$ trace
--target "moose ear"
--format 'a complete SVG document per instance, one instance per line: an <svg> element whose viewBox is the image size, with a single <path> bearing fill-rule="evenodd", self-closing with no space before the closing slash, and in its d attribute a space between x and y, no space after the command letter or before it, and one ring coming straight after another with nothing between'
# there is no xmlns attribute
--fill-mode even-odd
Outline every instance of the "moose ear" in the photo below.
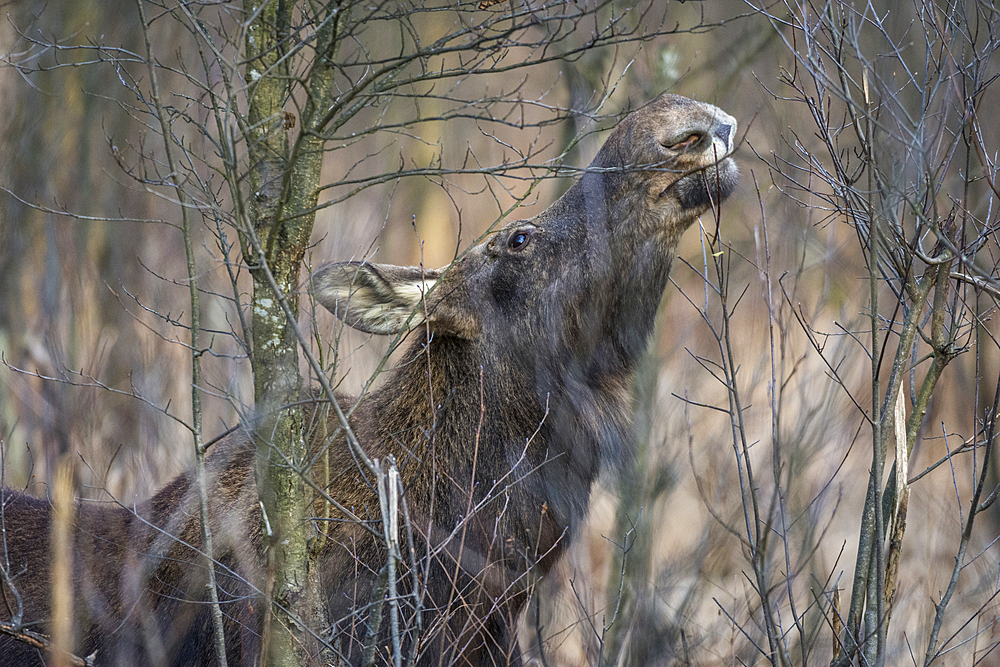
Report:
<svg viewBox="0 0 1000 667"><path fill-rule="evenodd" d="M424 321L423 309L417 307L442 273L436 270L357 262L325 264L313 274L311 281L313 293L318 302L350 326L368 333L391 335L416 326Z"/></svg>

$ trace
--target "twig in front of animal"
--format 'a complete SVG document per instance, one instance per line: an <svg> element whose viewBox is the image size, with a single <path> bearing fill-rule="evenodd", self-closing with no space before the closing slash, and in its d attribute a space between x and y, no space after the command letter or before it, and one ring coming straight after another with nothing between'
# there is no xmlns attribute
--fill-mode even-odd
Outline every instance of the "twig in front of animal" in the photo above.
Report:
<svg viewBox="0 0 1000 667"><path fill-rule="evenodd" d="M17 574L11 576L9 560L5 552L6 565L0 566L0 578L7 590L10 590L15 602L15 608L12 608L5 590L0 589L0 593L3 593L4 602L11 619L10 627L17 629L23 627L23 601L19 591L14 581L19 574L23 574L28 571L26 566ZM3 528L5 547L6 552L6 527L4 524Z"/></svg>
<svg viewBox="0 0 1000 667"><path fill-rule="evenodd" d="M484 369L480 364L479 371L479 377L480 409L478 423L476 427L473 448L473 457L469 483L468 498L465 514L466 519L460 522L462 529L458 548L458 552L450 584L450 593L446 608L450 608L454 602L455 596L460 594L456 585L460 571L467 533L468 519L472 517L472 508L476 482L476 475L480 445L480 437L486 408L483 392L483 379ZM448 633L441 633L441 654L444 655L444 643ZM426 346L428 361L428 370L430 372L429 346ZM433 387L431 387L430 397L433 402ZM428 381L432 375L428 371Z"/></svg>
<svg viewBox="0 0 1000 667"><path fill-rule="evenodd" d="M422 604L426 591L421 589L421 581L426 588L426 577L421 580L420 573L414 539L412 524L405 492L400 478L399 481L399 493L406 531L408 551L410 558L410 569L412 581L412 590L411 594L414 609L412 629L415 638L419 638L423 631ZM415 664L419 642L413 640L410 645L410 654L407 660L407 665Z"/></svg>
<svg viewBox="0 0 1000 667"><path fill-rule="evenodd" d="M510 470L493 482L490 488L483 497L458 523L446 537L439 542L431 541L432 534L423 535L429 544L434 543L445 545L453 541L460 532L465 530L467 522L487 505L501 496L500 492L517 483L522 479L533 474L553 459L547 458L536 466L528 469L516 479L508 483L508 479L514 475L517 468L527 457L527 450L540 432L549 413L549 399L547 395L545 411L535 431L526 441L519 458L510 466ZM443 471L441 472L453 483L457 482ZM431 555L439 553L441 546L431 551ZM498 536L495 525L493 539L495 543ZM435 527L432 533L436 533L441 530Z"/></svg>
<svg viewBox="0 0 1000 667"><path fill-rule="evenodd" d="M507 573L517 575L510 578L504 590L493 601L491 606L485 610L480 619L471 615L466 620L466 625L462 628L465 630L471 628L470 623L475 623L478 631L484 628L486 620L495 612L501 610L504 606L504 601L509 598L510 594L522 586L527 590L528 584L525 584L530 576L530 572L526 571L519 574L508 568ZM547 552L540 554L537 558L544 558L557 548L561 540L565 538L567 531L564 531ZM465 644L459 647L459 654L464 654L466 650L470 649L473 641L477 641L474 634L467 639ZM466 572L478 572L480 569L473 569ZM515 623L516 619L510 619L511 625ZM474 580L474 585L483 586ZM491 544L490 548L496 545ZM464 597L460 592L460 597Z"/></svg>
<svg viewBox="0 0 1000 667"><path fill-rule="evenodd" d="M550 667L547 656L549 651L557 648L564 643L573 641L571 634L577 626L583 627L586 622L594 630L593 617L603 610L588 611L584 602L576 587L576 580L575 576L569 580L570 588L573 592L583 615L572 622L562 626L546 635L545 631L549 629L541 625L542 618L540 601L538 595L533 596L535 609L532 613L534 621L533 634L538 643L538 658L541 662L543 667ZM556 643L557 639L561 634L566 636ZM586 632L585 628L582 632Z"/></svg>
<svg viewBox="0 0 1000 667"><path fill-rule="evenodd" d="M112 501L121 508L131 512L134 518L158 534L160 540L179 544L193 553L205 559L206 554L194 545L182 539L178 535L171 533L169 529L162 528L149 521L136 512L134 508L130 508L112 497ZM256 586L250 581L215 558L214 562L215 566L244 585L254 594L262 595L266 592ZM301 624L303 620L298 618L288 609L282 606L278 605L293 621ZM148 553L166 553L167 549L158 549L151 545ZM308 629L319 641L323 641L318 632L312 629ZM127 614L121 621L122 625L126 622ZM143 580L148 580L149 576L142 576Z"/></svg>
<svg viewBox="0 0 1000 667"><path fill-rule="evenodd" d="M505 491L510 485L502 484L507 475L496 481L480 503L473 507L474 489L480 441L480 435L485 415L485 407L483 367L480 367L479 385L480 389L480 414L475 436L470 486L465 516L456 528L461 530L461 536L451 582L451 597L448 602L449 607L454 601L454 596L461 594L456 584L458 575L462 568L463 555L469 520L489 502L498 497L501 486ZM513 474L514 469L526 458L528 448L543 426L548 414L548 397L546 397L546 408L542 418L531 436L527 439L519 460L511 467L511 471L506 474ZM501 538L499 534L499 518L505 514L509 500L509 495L504 492L505 505L498 513L493 529L489 549L495 548ZM511 587L521 579L527 576L526 572L512 579L504 593L510 592ZM454 531L443 544L448 544L456 536ZM529 554L524 554L525 558L530 559ZM477 619L484 623L486 619Z"/></svg>
<svg viewBox="0 0 1000 667"><path fill-rule="evenodd" d="M274 610L272 605L273 597L273 591L276 577L275 564L275 536L262 499L258 498L258 505L261 512L262 532L265 543L265 567L263 589L261 595L264 606L263 610L260 637L262 655L267 655L270 647L272 622Z"/></svg>
<svg viewBox="0 0 1000 667"><path fill-rule="evenodd" d="M520 464L526 460L528 448L540 432L549 413L549 401L547 396L544 414L532 435L527 438L519 459L510 466L510 470L494 482L481 500L474 506L470 505L466 514L448 534L436 539L443 531L431 523L428 515L426 523L430 530L424 532L422 536L428 547L427 568L434 559L445 569L454 564L453 577L448 604L445 608L453 604L455 595L463 596L455 582L459 572L478 572L481 568L479 563L469 563L467 567L463 565L464 558L464 539L469 523L473 517L489 504L496 501L502 494L505 498L505 506L497 513L498 518L505 513L509 499L506 489L533 473L553 459L547 459L512 481L508 481ZM508 593L516 584L527 576L526 572L511 578L504 593ZM461 535L459 554L451 554L449 546ZM496 545L499 538L498 530L499 526L495 523L491 543L491 548ZM459 484L443 469L440 474L448 481L454 484ZM502 597L494 602L494 609L500 605ZM466 623L485 620L484 619L466 619ZM421 526L420 519L410 525ZM555 549L559 542L558 538L551 548ZM443 645L446 635L441 640ZM517 574L511 570L509 574Z"/></svg>
<svg viewBox="0 0 1000 667"><path fill-rule="evenodd" d="M5 478L6 466L6 447L4 442L0 439L0 535L2 535L3 549L3 563L0 567L0 578L2 582L14 597L14 608L11 607L11 602L2 586L0 589L12 626L16 628L21 626L23 618L23 600L13 580L17 575L11 575L10 568L10 556L7 535L6 506L7 502ZM26 571L26 566L22 571Z"/></svg>
<svg viewBox="0 0 1000 667"><path fill-rule="evenodd" d="M380 462L378 482L378 498L382 516L383 536L387 555L385 567L388 598L390 606L390 633L392 644L392 656L395 667L402 667L402 655L399 619L399 600L397 596L397 565L403 561L399 545L399 502L401 481L394 456L389 454L384 461Z"/></svg>
<svg viewBox="0 0 1000 667"><path fill-rule="evenodd" d="M371 568L368 564L364 563L359 555L355 536L351 535L349 544L341 544L352 556L350 560L354 569L353 589L350 599L355 600L360 599L359 582L363 579L361 578L360 565L370 570ZM349 631L346 632L347 636L352 637L359 636L358 626L361 624L361 617L357 612L361 610L357 610L349 613ZM334 619L334 629L336 629L340 619ZM369 615L369 625L371 625L372 618Z"/></svg>
<svg viewBox="0 0 1000 667"><path fill-rule="evenodd" d="M513 475L518 465L526 459L527 448L533 437L528 439L520 457L503 476L493 482L491 487L480 501L471 509L470 513L463 517L451 531L440 540L434 540L433 536L443 534L443 530L433 526L431 531L423 533L422 537L430 544L439 545L430 550L431 555L438 555L445 546L454 541L457 536L466 529L467 523L475 514L500 497L502 491L517 483L522 479L536 472L547 463L554 459L547 459L535 467L525 470L523 475L512 481L506 482ZM448 480L454 482L453 478L446 476ZM494 531L494 544L497 535Z"/></svg>
<svg viewBox="0 0 1000 667"><path fill-rule="evenodd" d="M288 459L286 455L277 448L273 448L272 451L279 456L284 464L293 468L303 481L327 503L339 511L343 513L347 520L364 528L375 538L381 540L382 534L370 526L370 522L362 519L349 509L332 497L325 489L321 487L312 479L312 475L308 474L301 468L294 466L293 462ZM314 520L323 520L336 521L333 519L321 519L315 516Z"/></svg>
<svg viewBox="0 0 1000 667"><path fill-rule="evenodd" d="M52 645L51 640L44 634L6 622L0 622L0 633L11 637L30 646L49 653L54 653L56 649ZM86 657L80 657L72 653L60 652L60 657L75 667L95 667L97 656L96 652Z"/></svg>

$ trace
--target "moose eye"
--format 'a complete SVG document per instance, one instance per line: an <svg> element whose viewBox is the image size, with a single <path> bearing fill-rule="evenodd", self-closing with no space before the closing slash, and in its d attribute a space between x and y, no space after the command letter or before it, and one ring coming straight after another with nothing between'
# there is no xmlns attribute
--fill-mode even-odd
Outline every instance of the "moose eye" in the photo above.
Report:
<svg viewBox="0 0 1000 667"><path fill-rule="evenodd" d="M697 145L703 138L705 134L698 132L694 132L689 134L680 140L668 145L667 148L678 151L685 151Z"/></svg>
<svg viewBox="0 0 1000 667"><path fill-rule="evenodd" d="M527 245L531 235L528 230L517 230L508 238L508 248L513 251L519 251L524 249Z"/></svg>

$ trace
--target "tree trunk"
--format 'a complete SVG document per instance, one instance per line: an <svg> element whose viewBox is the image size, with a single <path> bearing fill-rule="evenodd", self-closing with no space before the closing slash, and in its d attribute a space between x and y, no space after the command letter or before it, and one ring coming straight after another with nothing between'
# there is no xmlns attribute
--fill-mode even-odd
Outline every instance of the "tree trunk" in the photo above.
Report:
<svg viewBox="0 0 1000 667"><path fill-rule="evenodd" d="M260 7L248 0L244 5L246 16L253 19L247 30L246 80L248 84L249 168L248 219L243 237L243 253L253 277L252 315L254 384L256 408L257 482L265 513L264 531L271 530L268 564L270 602L264 638L267 666L318 664L319 647L314 635L327 627L310 540L316 531L308 518L313 515L313 492L303 479L309 452L301 407L291 407L301 396L302 388L294 317L298 311L299 270L313 228L325 140L313 132L322 128L321 110L331 105L332 57L337 22L335 15L318 34L316 56L307 75L308 96L296 139L290 145L287 131L297 123L284 107L291 101L285 55L293 3L271 1Z"/></svg>

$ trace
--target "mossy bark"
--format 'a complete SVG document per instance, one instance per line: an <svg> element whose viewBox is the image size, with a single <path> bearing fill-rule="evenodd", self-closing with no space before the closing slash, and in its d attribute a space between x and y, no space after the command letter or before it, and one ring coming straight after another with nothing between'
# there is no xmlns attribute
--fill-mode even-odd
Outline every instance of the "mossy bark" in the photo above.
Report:
<svg viewBox="0 0 1000 667"><path fill-rule="evenodd" d="M246 35L246 80L248 84L249 170L248 221L243 240L244 256L253 277L252 315L254 388L257 413L257 484L266 515L264 525L272 531L268 563L270 603L265 632L266 658L269 666L318 664L320 647L314 637L325 629L326 622L311 545L313 492L304 479L308 448L301 407L292 407L300 397L302 388L295 323L289 315L298 313L299 270L311 235L319 189L324 148L322 111L332 104L333 53L337 31L337 17L323 23L305 82L307 96L300 120L294 118L291 87L298 84L288 77L289 26L293 15L293 3L273 0L262 5L251 0L244 2L245 15L253 18ZM288 133L297 125L293 142Z"/></svg>

